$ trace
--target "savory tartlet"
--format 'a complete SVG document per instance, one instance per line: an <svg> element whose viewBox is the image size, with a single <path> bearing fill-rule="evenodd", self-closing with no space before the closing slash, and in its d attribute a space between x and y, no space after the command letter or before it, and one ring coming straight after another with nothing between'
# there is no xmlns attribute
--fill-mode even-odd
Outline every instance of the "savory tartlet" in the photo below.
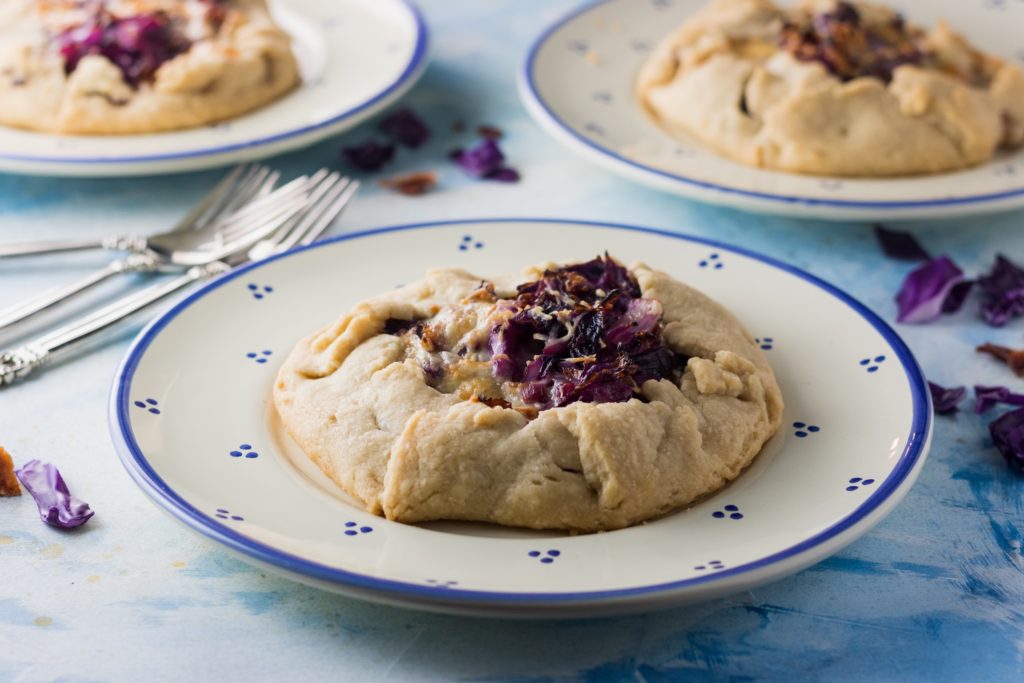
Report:
<svg viewBox="0 0 1024 683"><path fill-rule="evenodd" d="M914 25L897 12L874 3L807 0L791 8L780 8L768 0L715 0L664 40L640 71L636 91L641 102L669 132L695 137L724 155L753 166L807 174L878 177L943 172L972 166L990 159L998 150L1015 148L1024 143L1024 71L1019 66L980 51L944 22L929 31Z"/></svg>
<svg viewBox="0 0 1024 683"><path fill-rule="evenodd" d="M195 127L227 120L265 105L291 90L300 79L289 36L272 21L264 0L4 0L0 5L0 124L45 132L72 134L136 134Z"/></svg>
<svg viewBox="0 0 1024 683"><path fill-rule="evenodd" d="M754 340L727 310L696 290L640 263L629 269L606 257L571 265L547 264L527 270L523 279L487 280L458 269L433 270L423 280L362 302L333 323L299 342L283 365L275 385L274 404L288 432L321 470L372 512L403 523L455 518L542 529L593 531L623 528L679 508L722 487L750 463L779 426L784 403L773 372Z"/></svg>

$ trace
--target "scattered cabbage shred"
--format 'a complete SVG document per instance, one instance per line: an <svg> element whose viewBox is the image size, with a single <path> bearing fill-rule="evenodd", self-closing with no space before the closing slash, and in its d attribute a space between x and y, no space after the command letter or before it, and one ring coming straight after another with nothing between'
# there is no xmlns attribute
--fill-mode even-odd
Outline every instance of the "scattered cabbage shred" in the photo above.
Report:
<svg viewBox="0 0 1024 683"><path fill-rule="evenodd" d="M71 495L68 488L59 471L54 465L36 460L31 460L14 473L36 502L42 521L51 526L68 529L80 526L89 520L94 514L88 504Z"/></svg>

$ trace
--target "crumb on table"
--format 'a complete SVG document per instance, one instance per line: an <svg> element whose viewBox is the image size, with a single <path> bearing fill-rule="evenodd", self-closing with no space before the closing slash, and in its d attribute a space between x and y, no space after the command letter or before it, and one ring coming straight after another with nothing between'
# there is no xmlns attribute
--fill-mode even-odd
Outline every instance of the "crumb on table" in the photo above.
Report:
<svg viewBox="0 0 1024 683"><path fill-rule="evenodd" d="M21 491L19 483L14 473L14 464L11 455L0 445L0 497L15 496L21 495Z"/></svg>

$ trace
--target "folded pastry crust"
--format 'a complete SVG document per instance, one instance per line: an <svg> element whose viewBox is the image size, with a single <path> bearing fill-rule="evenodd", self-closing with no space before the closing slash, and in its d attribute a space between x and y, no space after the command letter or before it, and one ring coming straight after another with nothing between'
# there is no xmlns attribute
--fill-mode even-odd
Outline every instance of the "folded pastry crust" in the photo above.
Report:
<svg viewBox="0 0 1024 683"><path fill-rule="evenodd" d="M426 319L455 304L463 314L442 322L461 334L480 325L493 304L474 300L482 278L462 270L432 270L424 280L360 303L340 319L299 342L282 366L272 396L287 431L322 471L372 512L403 523L443 519L472 520L539 529L606 530L628 526L683 506L722 487L750 463L779 426L784 404L773 371L752 338L728 311L701 293L643 264L632 267L643 297L661 302L664 344L689 358L678 384L666 379L644 382L641 397L618 403L573 403L531 414L466 398L465 388L446 391L429 386L423 365L409 355L404 338L384 332L389 319ZM537 278L546 266L526 271L527 278ZM498 293L515 291L497 284Z"/></svg>
<svg viewBox="0 0 1024 683"><path fill-rule="evenodd" d="M813 15L836 10L835 1L806 0L794 9L781 9L768 0L715 0L662 42L640 71L636 86L638 98L668 131L695 137L724 155L749 165L800 173L847 176L888 176L932 173L969 167L987 161L1000 148L1015 148L1024 142L1024 69L978 50L943 23L927 32L905 23L898 14L879 5L851 1L863 26L889 30L897 25L928 58L894 67L889 82L873 75L842 79L813 58L801 60L782 47L780 37L783 26L811 25Z"/></svg>
<svg viewBox="0 0 1024 683"><path fill-rule="evenodd" d="M288 35L274 23L267 11L265 0L107 0L101 3L76 0L3 0L0 4L0 124L45 132L72 134L134 134L190 128L227 120L265 105L291 90L299 81L299 72ZM67 41L77 39L97 43L88 34L119 20L130 20L123 28L126 44L132 46L133 17L153 17L174 34L173 56L138 82L131 83L124 70L95 48L69 64ZM150 59L164 50L162 45L154 46L143 37L143 54L128 48L115 48L125 61Z"/></svg>

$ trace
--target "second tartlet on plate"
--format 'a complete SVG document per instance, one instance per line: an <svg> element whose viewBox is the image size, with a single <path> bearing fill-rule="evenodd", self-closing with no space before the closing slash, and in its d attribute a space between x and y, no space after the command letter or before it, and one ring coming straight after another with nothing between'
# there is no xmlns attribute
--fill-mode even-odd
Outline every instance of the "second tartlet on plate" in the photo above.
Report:
<svg viewBox="0 0 1024 683"><path fill-rule="evenodd" d="M641 69L637 83L637 96L666 129L695 137L726 156L752 166L809 174L874 177L935 173L973 166L989 160L998 150L1018 148L1024 141L1024 71L1017 65L980 51L943 21L929 31L918 27L894 10L873 3L807 0L788 10L766 0L715 0L665 39Z"/></svg>

